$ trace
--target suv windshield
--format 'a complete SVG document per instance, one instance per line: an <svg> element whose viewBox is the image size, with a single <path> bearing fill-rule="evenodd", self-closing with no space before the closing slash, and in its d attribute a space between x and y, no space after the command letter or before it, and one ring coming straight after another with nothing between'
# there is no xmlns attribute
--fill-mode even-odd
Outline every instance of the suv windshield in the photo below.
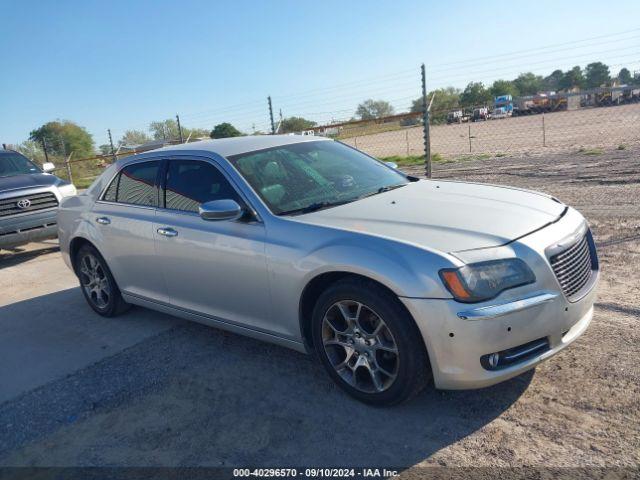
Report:
<svg viewBox="0 0 640 480"><path fill-rule="evenodd" d="M41 170L34 164L25 157L17 153L12 153L10 154L4 154L0 155L0 177L6 177L27 174L41 173Z"/></svg>
<svg viewBox="0 0 640 480"><path fill-rule="evenodd" d="M275 214L282 215L305 213L354 201L372 195L403 186L408 183L407 177L380 162L354 149L335 141L315 141L297 143L228 157L231 162Z"/></svg>

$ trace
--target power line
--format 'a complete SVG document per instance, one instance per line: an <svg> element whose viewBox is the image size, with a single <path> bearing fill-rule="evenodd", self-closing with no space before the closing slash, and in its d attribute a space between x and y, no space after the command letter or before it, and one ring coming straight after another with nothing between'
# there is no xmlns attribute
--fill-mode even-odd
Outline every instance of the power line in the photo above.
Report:
<svg viewBox="0 0 640 480"><path fill-rule="evenodd" d="M629 38L616 39L606 42L602 42L574 47L565 48L544 52L528 54L529 55L518 55L518 57L514 59L505 59L506 56L499 57L501 62L508 61L519 60L524 57L533 57L559 52L587 48L594 46L599 46L614 43L639 39L640 35L637 35ZM486 60L478 60L461 66L453 67L442 69L436 69L430 68L429 73L437 73L446 71L457 70L474 66L486 64Z"/></svg>
<svg viewBox="0 0 640 480"><path fill-rule="evenodd" d="M484 60L498 58L503 58L504 56L508 56L551 48L590 41L598 39L622 35L634 32L640 32L640 28L628 30L625 31L609 34L586 38L584 39L558 43L532 49L526 49L517 51L513 51L500 54L495 54L488 56L452 62L437 64L431 64L430 67L435 67L466 63L470 61Z"/></svg>

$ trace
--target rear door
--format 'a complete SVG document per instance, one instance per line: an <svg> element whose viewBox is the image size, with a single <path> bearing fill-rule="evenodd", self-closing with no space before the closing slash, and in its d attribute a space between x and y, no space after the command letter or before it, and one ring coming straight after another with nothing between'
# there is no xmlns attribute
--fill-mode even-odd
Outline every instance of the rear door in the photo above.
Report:
<svg viewBox="0 0 640 480"><path fill-rule="evenodd" d="M245 201L219 168L209 159L168 159L165 179L161 193L161 203L165 208L158 208L154 230L156 238L158 254L164 269L164 276L172 305L184 310L198 313L255 329L271 331L273 327L269 322L271 308L265 252L265 225L256 219L212 221L202 219L198 213L199 205L207 201L226 199L232 199L243 205Z"/></svg>
<svg viewBox="0 0 640 480"><path fill-rule="evenodd" d="M156 257L153 228L159 195L158 182L161 160L152 160L130 164L122 168L112 181L99 201L97 201L92 212L92 221L95 225L95 229L100 239L98 247L108 264L120 289L125 293L158 301L167 301L167 294L160 266Z"/></svg>

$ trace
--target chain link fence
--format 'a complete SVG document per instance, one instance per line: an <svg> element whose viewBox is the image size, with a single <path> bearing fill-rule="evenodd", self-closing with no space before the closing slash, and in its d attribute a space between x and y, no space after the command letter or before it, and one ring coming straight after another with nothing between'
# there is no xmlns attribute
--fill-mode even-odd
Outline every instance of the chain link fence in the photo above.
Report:
<svg viewBox="0 0 640 480"><path fill-rule="evenodd" d="M600 88L594 93L556 94L561 111L528 110L499 115L488 108L465 111L429 111L430 124L427 133L424 127L424 115L422 111L404 113L368 120L350 121L314 127L296 134L327 136L343 142L378 158L394 161L402 166L425 164L425 135L430 139L431 160L435 163L453 161L470 157L525 155L536 155L564 151L578 151L599 153L602 148L622 148L640 143L640 86L622 89L618 88ZM73 152L63 156L43 156L42 152L31 156L39 163L49 160L56 165L56 174L75 183L80 188L88 186L105 167L116 159L154 149L162 146L198 140L190 137L182 140L181 133L142 146L132 151L113 150L110 154L84 158L75 158ZM273 110L270 105L271 129L279 133L279 124L273 122ZM610 99L604 103L598 103L601 98ZM522 99L513 99L514 106ZM428 104L422 96L422 105ZM575 101L568 101L573 94ZM625 100L613 102L614 98Z"/></svg>
<svg viewBox="0 0 640 480"><path fill-rule="evenodd" d="M614 148L640 143L640 102L626 105L599 107L587 107L574 110L476 121L468 120L447 124L430 125L431 155L436 158L450 159L470 155L533 155L557 151ZM399 120L395 118L381 119L368 123L361 122L317 129L317 134L331 136L374 156L382 158L424 156L423 131L420 112Z"/></svg>

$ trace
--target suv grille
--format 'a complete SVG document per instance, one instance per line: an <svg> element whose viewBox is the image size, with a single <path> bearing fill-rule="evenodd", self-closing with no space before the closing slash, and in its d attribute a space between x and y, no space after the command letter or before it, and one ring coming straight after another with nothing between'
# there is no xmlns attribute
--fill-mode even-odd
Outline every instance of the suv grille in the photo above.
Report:
<svg viewBox="0 0 640 480"><path fill-rule="evenodd" d="M583 238L570 247L550 258L550 262L555 275L566 297L570 300L576 297L584 287L588 284L594 270L597 270L597 261L595 255L595 248L589 231Z"/></svg>
<svg viewBox="0 0 640 480"><path fill-rule="evenodd" d="M19 214L53 208L58 206L58 201L55 195L51 192L41 192L28 195L24 195L10 198L0 199L0 218L4 218ZM26 199L28 206L21 208L17 204Z"/></svg>

